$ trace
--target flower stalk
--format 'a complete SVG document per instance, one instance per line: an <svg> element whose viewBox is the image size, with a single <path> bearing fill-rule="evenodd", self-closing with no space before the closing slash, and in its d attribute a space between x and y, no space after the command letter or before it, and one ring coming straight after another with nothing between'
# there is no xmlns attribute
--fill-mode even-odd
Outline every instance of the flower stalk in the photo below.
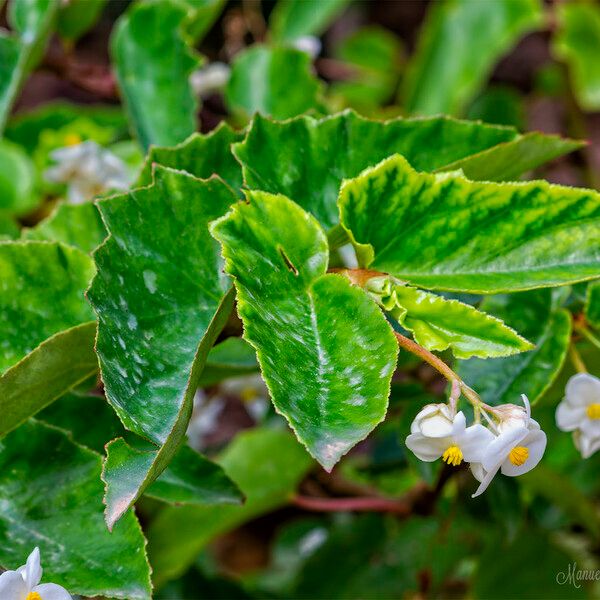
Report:
<svg viewBox="0 0 600 600"><path fill-rule="evenodd" d="M583 361L581 356L574 343L572 342L569 347L569 356L572 363L575 369L579 373L587 373L588 371Z"/></svg>
<svg viewBox="0 0 600 600"><path fill-rule="evenodd" d="M455 407L461 392L474 407L476 411L476 417L478 417L478 412L483 408L492 409L487 404L483 402L478 394L471 388L444 362L432 353L409 338L397 332L394 332L399 345L406 350L417 356L434 368L448 380L452 387L450 399L452 403Z"/></svg>
<svg viewBox="0 0 600 600"><path fill-rule="evenodd" d="M399 333L394 331L399 346L410 352L431 366L447 379L452 388L449 400L450 404L455 410L461 393L472 404L475 410L475 421L480 422L480 410L485 409L493 410L494 409L482 401L479 395L462 380L445 362L413 340ZM354 285L366 289L368 282L374 278L387 275L378 271L366 269L330 269L330 272L334 272L344 276ZM330 244L332 235L336 237L336 227L330 233Z"/></svg>
<svg viewBox="0 0 600 600"><path fill-rule="evenodd" d="M586 326L575 320L574 323L574 329L581 335L597 348L600 349L600 341Z"/></svg>

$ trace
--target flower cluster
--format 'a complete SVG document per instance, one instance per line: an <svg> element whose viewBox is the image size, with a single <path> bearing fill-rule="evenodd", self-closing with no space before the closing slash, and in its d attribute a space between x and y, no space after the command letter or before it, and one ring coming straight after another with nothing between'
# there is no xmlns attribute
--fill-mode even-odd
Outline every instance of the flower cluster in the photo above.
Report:
<svg viewBox="0 0 600 600"><path fill-rule="evenodd" d="M407 447L421 460L431 462L440 458L449 465L458 466L464 461L468 463L473 474L480 484L473 497L483 494L498 471L507 476L517 476L527 472L534 468L542 458L547 442L545 433L541 430L538 423L530 417L530 407L527 397L523 394L524 407L511 404L495 407L480 407L479 411L486 417L488 427L478 423L467 426L464 413L456 410L454 403L446 404L431 404L424 407L416 416L411 426L411 432L406 441Z"/></svg>
<svg viewBox="0 0 600 600"><path fill-rule="evenodd" d="M565 397L558 406L556 413L556 422L559 429L569 432L573 432L574 441L583 458L587 458L600 449L600 379L586 373L580 373L570 378L565 389Z"/></svg>
<svg viewBox="0 0 600 600"><path fill-rule="evenodd" d="M40 563L40 550L36 547L31 553L28 558L25 565L20 567L15 571L6 571L0 574L0 598L3 600L72 600L71 596L63 587L52 583L40 584L43 570Z"/></svg>
<svg viewBox="0 0 600 600"><path fill-rule="evenodd" d="M85 142L56 149L49 155L58 164L46 170L44 177L51 182L68 184L67 195L69 201L74 204L79 204L89 200L98 195L111 190L126 190L131 182L125 164L116 156L93 141L85 141Z"/></svg>

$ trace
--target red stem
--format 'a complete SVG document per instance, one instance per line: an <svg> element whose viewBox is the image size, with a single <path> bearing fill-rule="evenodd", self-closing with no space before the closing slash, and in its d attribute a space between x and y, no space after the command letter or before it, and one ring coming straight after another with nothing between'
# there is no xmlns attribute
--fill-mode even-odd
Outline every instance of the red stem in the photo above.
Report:
<svg viewBox="0 0 600 600"><path fill-rule="evenodd" d="M401 501L375 497L337 498L314 497L304 496L296 496L292 499L292 503L296 506L307 510L323 512L351 511L366 512L385 512L403 515L407 515L411 513L411 507L408 503Z"/></svg>

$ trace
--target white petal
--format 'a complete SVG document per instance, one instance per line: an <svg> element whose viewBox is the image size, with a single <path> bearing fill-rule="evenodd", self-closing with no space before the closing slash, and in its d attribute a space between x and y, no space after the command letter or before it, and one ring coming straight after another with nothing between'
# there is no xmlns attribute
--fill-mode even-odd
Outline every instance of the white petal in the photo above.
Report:
<svg viewBox="0 0 600 600"><path fill-rule="evenodd" d="M466 427L466 419L464 413L460 410L455 416L453 420L452 427L452 436L456 438L464 434Z"/></svg>
<svg viewBox="0 0 600 600"><path fill-rule="evenodd" d="M578 373L570 378L565 389L565 395L567 402L573 406L584 406L593 403L600 402L600 379L586 373Z"/></svg>
<svg viewBox="0 0 600 600"><path fill-rule="evenodd" d="M25 566L19 568L18 570L25 581L30 590L40 582L42 575L42 570L40 562L40 552L38 547L35 547L28 557Z"/></svg>
<svg viewBox="0 0 600 600"><path fill-rule="evenodd" d="M412 433L406 439L406 445L419 459L427 462L431 462L439 459L447 448L452 445L452 441L448 438L433 438L424 436L419 433Z"/></svg>
<svg viewBox="0 0 600 600"><path fill-rule="evenodd" d="M527 396L525 394L521 394L521 398L523 402L525 409L528 420L531 416L531 408L530 403Z"/></svg>
<svg viewBox="0 0 600 600"><path fill-rule="evenodd" d="M42 600L72 600L71 595L62 587L56 584L51 583L47 583L35 587L32 591L38 592Z"/></svg>
<svg viewBox="0 0 600 600"><path fill-rule="evenodd" d="M61 147L54 150L50 153L50 157L57 162L63 163L66 162L74 162L81 158L84 155L87 148L84 143L70 146Z"/></svg>
<svg viewBox="0 0 600 600"><path fill-rule="evenodd" d="M600 420L594 419L595 420L590 419L586 416L578 427L582 432L584 434L590 438L595 438L600 437Z"/></svg>
<svg viewBox="0 0 600 600"><path fill-rule="evenodd" d="M600 450L600 438L596 438L598 439L591 440L588 450L588 455L583 458L587 458L599 450Z"/></svg>
<svg viewBox="0 0 600 600"><path fill-rule="evenodd" d="M484 478L486 473L481 463L470 463L469 467L473 475L477 481L482 482Z"/></svg>
<svg viewBox="0 0 600 600"><path fill-rule="evenodd" d="M29 589L22 576L16 571L6 571L0 575L0 598L3 600L25 600L28 593Z"/></svg>
<svg viewBox="0 0 600 600"><path fill-rule="evenodd" d="M593 454L600 449L600 438L591 438L587 436L579 431L575 431L573 435L576 448L581 452L582 458L587 459Z"/></svg>
<svg viewBox="0 0 600 600"><path fill-rule="evenodd" d="M501 471L504 475L511 476L519 476L533 469L540 462L545 450L547 442L546 434L541 430L536 430L529 433L529 435L518 444L528 448L529 454L527 459L524 464L517 466L512 464L508 458L502 465Z"/></svg>
<svg viewBox="0 0 600 600"><path fill-rule="evenodd" d="M478 488L474 494L472 494L472 499L482 494L487 488L500 468L499 464L493 470L487 471L482 479L480 484Z"/></svg>
<svg viewBox="0 0 600 600"><path fill-rule="evenodd" d="M437 438L448 437L452 432L452 422L443 416L439 415L435 415L425 419L420 422L420 431L424 436Z"/></svg>
<svg viewBox="0 0 600 600"><path fill-rule="evenodd" d="M411 433L421 433L426 436L431 437L446 437L452 434L452 420L449 405L441 404L430 404L425 406L416 416L411 426Z"/></svg>
<svg viewBox="0 0 600 600"><path fill-rule="evenodd" d="M439 404L428 404L423 407L415 417L411 425L411 433L416 433L420 432L420 423L421 419L425 418L434 414L438 411Z"/></svg>
<svg viewBox="0 0 600 600"><path fill-rule="evenodd" d="M310 35L306 35L298 38L293 42L293 46L299 50L306 53L313 59L317 57L321 53L322 45L320 39L315 36Z"/></svg>
<svg viewBox="0 0 600 600"><path fill-rule="evenodd" d="M485 470L490 471L498 469L508 456L512 448L519 444L528 434L529 430L524 427L514 427L502 433L493 440L488 446L481 461Z"/></svg>
<svg viewBox="0 0 600 600"><path fill-rule="evenodd" d="M580 424L586 417L586 410L584 406L574 406L563 400L558 406L556 412L556 423L558 428L563 431L572 431L578 428Z"/></svg>
<svg viewBox="0 0 600 600"><path fill-rule="evenodd" d="M487 428L480 424L475 424L465 429L462 434L455 439L462 452L465 461L479 463L483 460L483 456L488 447L495 439L494 434Z"/></svg>
<svg viewBox="0 0 600 600"><path fill-rule="evenodd" d="M500 421L497 426L498 430L501 432L514 427L527 426L530 417L525 407L518 406L513 404L503 404L505 405L495 406L493 412L499 417Z"/></svg>
<svg viewBox="0 0 600 600"><path fill-rule="evenodd" d="M202 97L205 97L213 93L222 89L226 85L230 78L231 68L226 64L219 62L213 62L205 67L194 72L190 78L190 83L196 94Z"/></svg>

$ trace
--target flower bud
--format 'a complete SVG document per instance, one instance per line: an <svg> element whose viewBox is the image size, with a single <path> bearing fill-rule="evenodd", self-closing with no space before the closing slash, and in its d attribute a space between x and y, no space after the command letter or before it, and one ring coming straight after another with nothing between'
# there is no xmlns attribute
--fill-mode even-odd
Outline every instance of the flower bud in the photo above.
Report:
<svg viewBox="0 0 600 600"><path fill-rule="evenodd" d="M428 404L417 414L411 425L411 433L420 433L425 437L439 438L451 435L454 416L452 409L446 404Z"/></svg>
<svg viewBox="0 0 600 600"><path fill-rule="evenodd" d="M499 422L497 427L500 432L506 431L515 427L526 427L529 420L529 415L524 407L513 404L505 404L494 408L494 415L498 418Z"/></svg>

